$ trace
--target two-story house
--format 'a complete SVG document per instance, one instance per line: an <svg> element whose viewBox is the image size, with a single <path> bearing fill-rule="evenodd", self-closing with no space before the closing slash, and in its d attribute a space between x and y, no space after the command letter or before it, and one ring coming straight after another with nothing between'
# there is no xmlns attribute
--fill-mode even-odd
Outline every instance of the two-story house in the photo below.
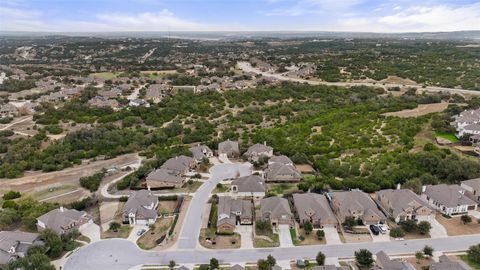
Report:
<svg viewBox="0 0 480 270"><path fill-rule="evenodd" d="M128 199L123 208L122 212L124 221L132 225L147 225L154 224L156 220L158 215L156 210L158 206L159 202L157 197L147 190L140 190L131 194Z"/></svg>
<svg viewBox="0 0 480 270"><path fill-rule="evenodd" d="M230 233L234 231L237 224L244 225L249 225L253 223L253 205L250 200L236 199L226 196L219 197L217 217L217 232L224 233L228 232Z"/></svg>
<svg viewBox="0 0 480 270"><path fill-rule="evenodd" d="M422 197L432 206L440 211L446 215L455 215L467 213L470 210L477 210L477 203L465 195L465 189L464 189L457 185L439 184L441 185L431 185L422 187Z"/></svg>
<svg viewBox="0 0 480 270"><path fill-rule="evenodd" d="M379 210L377 206L374 202L369 196L369 195L359 190L351 190L353 191L334 192L329 195L331 198L331 205L334 212L342 224L347 217L352 217L358 220L360 220L366 225L371 224L375 224L386 221L386 216Z"/></svg>

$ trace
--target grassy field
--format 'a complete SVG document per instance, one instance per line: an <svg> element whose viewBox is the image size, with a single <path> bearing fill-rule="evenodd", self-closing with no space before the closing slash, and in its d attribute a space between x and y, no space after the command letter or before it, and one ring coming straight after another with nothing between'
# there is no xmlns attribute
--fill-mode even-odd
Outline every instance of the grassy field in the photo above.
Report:
<svg viewBox="0 0 480 270"><path fill-rule="evenodd" d="M449 133L444 133L438 132L434 134L436 138L437 137L453 142L451 143L455 143L459 141L457 137L453 134Z"/></svg>
<svg viewBox="0 0 480 270"><path fill-rule="evenodd" d="M95 77L100 78L105 80L109 80L117 77L120 73L121 72L99 72L97 73L92 73L88 76L93 77Z"/></svg>
<svg viewBox="0 0 480 270"><path fill-rule="evenodd" d="M480 262L476 262L469 259L467 255L463 255L459 256L461 260L462 260L466 263L474 270L480 270Z"/></svg>

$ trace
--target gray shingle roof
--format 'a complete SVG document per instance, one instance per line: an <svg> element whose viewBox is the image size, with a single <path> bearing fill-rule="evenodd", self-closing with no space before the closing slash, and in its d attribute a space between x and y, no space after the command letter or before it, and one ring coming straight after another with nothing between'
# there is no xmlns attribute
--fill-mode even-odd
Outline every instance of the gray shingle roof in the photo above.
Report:
<svg viewBox="0 0 480 270"><path fill-rule="evenodd" d="M135 215L137 219L153 219L157 217L157 212L155 208L147 209L147 207L150 207L158 202L158 198L151 193L150 191L146 190L140 190L131 194L128 199L123 208L123 215L127 215L131 213Z"/></svg>
<svg viewBox="0 0 480 270"><path fill-rule="evenodd" d="M256 175L249 175L251 176L246 176L238 178L232 181L231 183L232 187L233 185L237 186L237 192L265 192L266 189L264 181L262 178Z"/></svg>
<svg viewBox="0 0 480 270"><path fill-rule="evenodd" d="M288 181L298 181L301 179L301 175L299 171L292 165L288 165L276 162L269 164L267 170L266 168L265 173L267 181L279 181L283 180ZM284 179L282 178L286 177L289 179Z"/></svg>
<svg viewBox="0 0 480 270"><path fill-rule="evenodd" d="M298 193L293 193L293 202L299 216L300 220L310 220L311 217L314 220L318 220L330 218L336 219L331 209L327 199L324 195L313 193L306 193L302 194Z"/></svg>
<svg viewBox="0 0 480 270"><path fill-rule="evenodd" d="M451 185L441 184L439 185L430 185L426 187L425 194L429 197L441 204L447 207L456 207L459 205L473 205L477 203L475 202L460 192L464 192L463 188L457 185Z"/></svg>
<svg viewBox="0 0 480 270"><path fill-rule="evenodd" d="M11 247L16 247L20 244L32 244L38 239L39 235L38 233L32 233L17 231L1 231L0 234L0 250L3 251L8 252Z"/></svg>
<svg viewBox="0 0 480 270"><path fill-rule="evenodd" d="M66 229L67 229L74 223L78 224L82 219L92 219L86 212L82 211L78 211L74 209L67 209L61 207L61 208L53 210L39 217L38 216L38 220L45 224L47 228L51 229L55 232L60 233Z"/></svg>
<svg viewBox="0 0 480 270"><path fill-rule="evenodd" d="M374 270L415 270L412 265L406 262L397 261L391 260L389 256L383 251L381 251L376 254L376 261L377 265L371 269Z"/></svg>
<svg viewBox="0 0 480 270"><path fill-rule="evenodd" d="M269 159L269 163L275 163L288 164L293 165L293 163L291 159L284 155L279 155L281 156L274 156Z"/></svg>
<svg viewBox="0 0 480 270"><path fill-rule="evenodd" d="M369 214L373 214L377 216L382 219L386 218L384 214L379 210L377 206L369 196L365 193L359 190L351 190L353 191L336 192L332 193L333 200L339 203L339 212L344 216L350 216L354 213L363 213L363 217Z"/></svg>
<svg viewBox="0 0 480 270"><path fill-rule="evenodd" d="M287 199L282 198L278 197L268 197L270 198L266 198L262 199L261 204L260 213L261 211L261 216L265 218L267 216L270 218L279 218L284 215L288 215L288 216L292 217L292 213L288 202Z"/></svg>
<svg viewBox="0 0 480 270"><path fill-rule="evenodd" d="M167 160L160 168L166 170L171 171L177 174L182 174L188 171L194 162L193 158L182 155L180 156L174 157Z"/></svg>
<svg viewBox="0 0 480 270"><path fill-rule="evenodd" d="M480 190L480 178L475 178L477 179L473 179L462 181L462 184L466 185L474 189L475 190Z"/></svg>
<svg viewBox="0 0 480 270"><path fill-rule="evenodd" d="M218 149L219 154L227 154L234 153L238 154L239 152L239 146L237 141L232 141L228 140L220 143L219 142Z"/></svg>
<svg viewBox="0 0 480 270"><path fill-rule="evenodd" d="M264 144L260 144L258 143L249 147L247 151L246 150L245 155L249 156L254 155L266 154L274 150L273 149L273 148Z"/></svg>
<svg viewBox="0 0 480 270"><path fill-rule="evenodd" d="M383 197L391 203L391 207L393 210L393 216L396 217L401 213L405 211L406 209L411 208L414 210L422 206L429 208L428 204L424 201L412 191L407 189L395 190L389 189L387 190L382 190L377 192L377 197L379 200Z"/></svg>
<svg viewBox="0 0 480 270"><path fill-rule="evenodd" d="M177 175L173 174L169 171L164 169L158 169L153 171L147 175L146 180L147 182L152 181L166 182L167 183L178 184L183 182L183 178Z"/></svg>
<svg viewBox="0 0 480 270"><path fill-rule="evenodd" d="M433 270L471 270L471 268L466 265L462 262L458 262L450 260L447 256L443 255L439 257L439 262L433 262L430 269Z"/></svg>
<svg viewBox="0 0 480 270"><path fill-rule="evenodd" d="M192 147L189 149L193 156L195 160L201 160L205 157L207 157L207 153L212 153L212 150L207 146L203 145L199 145L199 146Z"/></svg>

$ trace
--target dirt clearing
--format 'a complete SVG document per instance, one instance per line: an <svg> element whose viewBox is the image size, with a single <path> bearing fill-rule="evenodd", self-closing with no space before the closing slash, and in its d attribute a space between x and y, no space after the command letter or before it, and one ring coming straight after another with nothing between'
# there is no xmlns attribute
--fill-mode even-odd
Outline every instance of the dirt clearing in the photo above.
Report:
<svg viewBox="0 0 480 270"><path fill-rule="evenodd" d="M443 103L423 104L419 105L417 108L413 109L404 110L396 112L391 112L383 114L383 115L388 116L394 116L402 118L415 117L417 117L425 115L432 113L440 112L446 109L450 103L445 103L441 102Z"/></svg>

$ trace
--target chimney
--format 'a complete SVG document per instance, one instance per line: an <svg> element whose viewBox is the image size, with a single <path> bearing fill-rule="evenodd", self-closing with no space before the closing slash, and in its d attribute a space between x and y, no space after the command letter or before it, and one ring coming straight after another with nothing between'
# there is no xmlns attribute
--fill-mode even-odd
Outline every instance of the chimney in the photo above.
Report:
<svg viewBox="0 0 480 270"><path fill-rule="evenodd" d="M426 187L427 186L423 185L421 190L423 194L424 192L425 194L426 188Z"/></svg>
<svg viewBox="0 0 480 270"><path fill-rule="evenodd" d="M264 141L264 145L266 146L266 141Z"/></svg>
<svg viewBox="0 0 480 270"><path fill-rule="evenodd" d="M397 190L400 190L401 188L401 184L399 182L397 185Z"/></svg>
<svg viewBox="0 0 480 270"><path fill-rule="evenodd" d="M60 206L60 212L64 212L64 207L62 206Z"/></svg>

